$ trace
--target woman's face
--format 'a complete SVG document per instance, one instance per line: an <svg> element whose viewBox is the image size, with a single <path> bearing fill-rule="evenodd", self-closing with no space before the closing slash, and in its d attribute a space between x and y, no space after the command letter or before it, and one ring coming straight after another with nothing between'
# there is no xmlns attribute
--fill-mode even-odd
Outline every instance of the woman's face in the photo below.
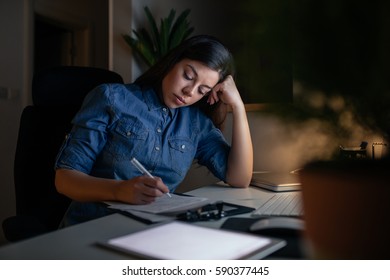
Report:
<svg viewBox="0 0 390 280"><path fill-rule="evenodd" d="M219 79L219 73L216 71L209 68L203 64L195 60L183 59L172 68L165 77L162 82L162 93L164 104L170 108L177 108L192 105L208 94L217 83Z"/></svg>

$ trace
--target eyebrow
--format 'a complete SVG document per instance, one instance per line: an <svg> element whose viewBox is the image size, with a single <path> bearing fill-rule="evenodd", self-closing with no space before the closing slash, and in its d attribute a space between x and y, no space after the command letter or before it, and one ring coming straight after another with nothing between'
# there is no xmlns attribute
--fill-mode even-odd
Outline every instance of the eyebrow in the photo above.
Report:
<svg viewBox="0 0 390 280"><path fill-rule="evenodd" d="M198 74L195 68L195 66L194 68L191 64L187 64L187 66L191 68L191 69L198 78ZM207 85L201 85L204 87L209 88L207 89L212 90L212 87L211 87Z"/></svg>

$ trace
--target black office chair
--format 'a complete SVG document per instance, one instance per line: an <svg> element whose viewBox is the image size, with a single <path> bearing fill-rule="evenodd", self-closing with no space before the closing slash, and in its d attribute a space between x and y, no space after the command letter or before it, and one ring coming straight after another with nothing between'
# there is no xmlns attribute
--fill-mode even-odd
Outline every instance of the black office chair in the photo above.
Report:
<svg viewBox="0 0 390 280"><path fill-rule="evenodd" d="M22 111L14 164L14 175L16 202L16 216L8 217L2 224L5 238L11 242L20 240L57 229L60 222L70 202L70 199L58 193L54 184L54 164L56 156L67 132L71 130L71 120L79 109L86 94L96 86L103 83L123 83L122 77L118 74L108 70L89 67L63 66L44 70L34 75L32 87L32 93L33 105L27 107Z"/></svg>

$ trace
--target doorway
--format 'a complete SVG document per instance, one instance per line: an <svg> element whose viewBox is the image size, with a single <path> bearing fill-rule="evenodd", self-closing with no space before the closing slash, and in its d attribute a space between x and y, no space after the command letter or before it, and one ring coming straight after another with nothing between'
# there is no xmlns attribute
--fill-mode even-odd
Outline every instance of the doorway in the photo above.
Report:
<svg viewBox="0 0 390 280"><path fill-rule="evenodd" d="M58 66L90 66L90 58L89 35L90 31L88 26L78 26L64 22L58 21L54 19L35 14L34 23L34 72L47 68Z"/></svg>

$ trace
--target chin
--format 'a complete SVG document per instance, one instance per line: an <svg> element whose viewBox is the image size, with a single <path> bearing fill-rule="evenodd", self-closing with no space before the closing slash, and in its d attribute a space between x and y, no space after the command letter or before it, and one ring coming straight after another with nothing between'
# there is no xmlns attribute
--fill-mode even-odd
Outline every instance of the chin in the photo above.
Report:
<svg viewBox="0 0 390 280"><path fill-rule="evenodd" d="M174 102L168 102L167 101L166 106L172 109L174 109L187 106L188 105L184 103L178 104L177 102L173 101Z"/></svg>

